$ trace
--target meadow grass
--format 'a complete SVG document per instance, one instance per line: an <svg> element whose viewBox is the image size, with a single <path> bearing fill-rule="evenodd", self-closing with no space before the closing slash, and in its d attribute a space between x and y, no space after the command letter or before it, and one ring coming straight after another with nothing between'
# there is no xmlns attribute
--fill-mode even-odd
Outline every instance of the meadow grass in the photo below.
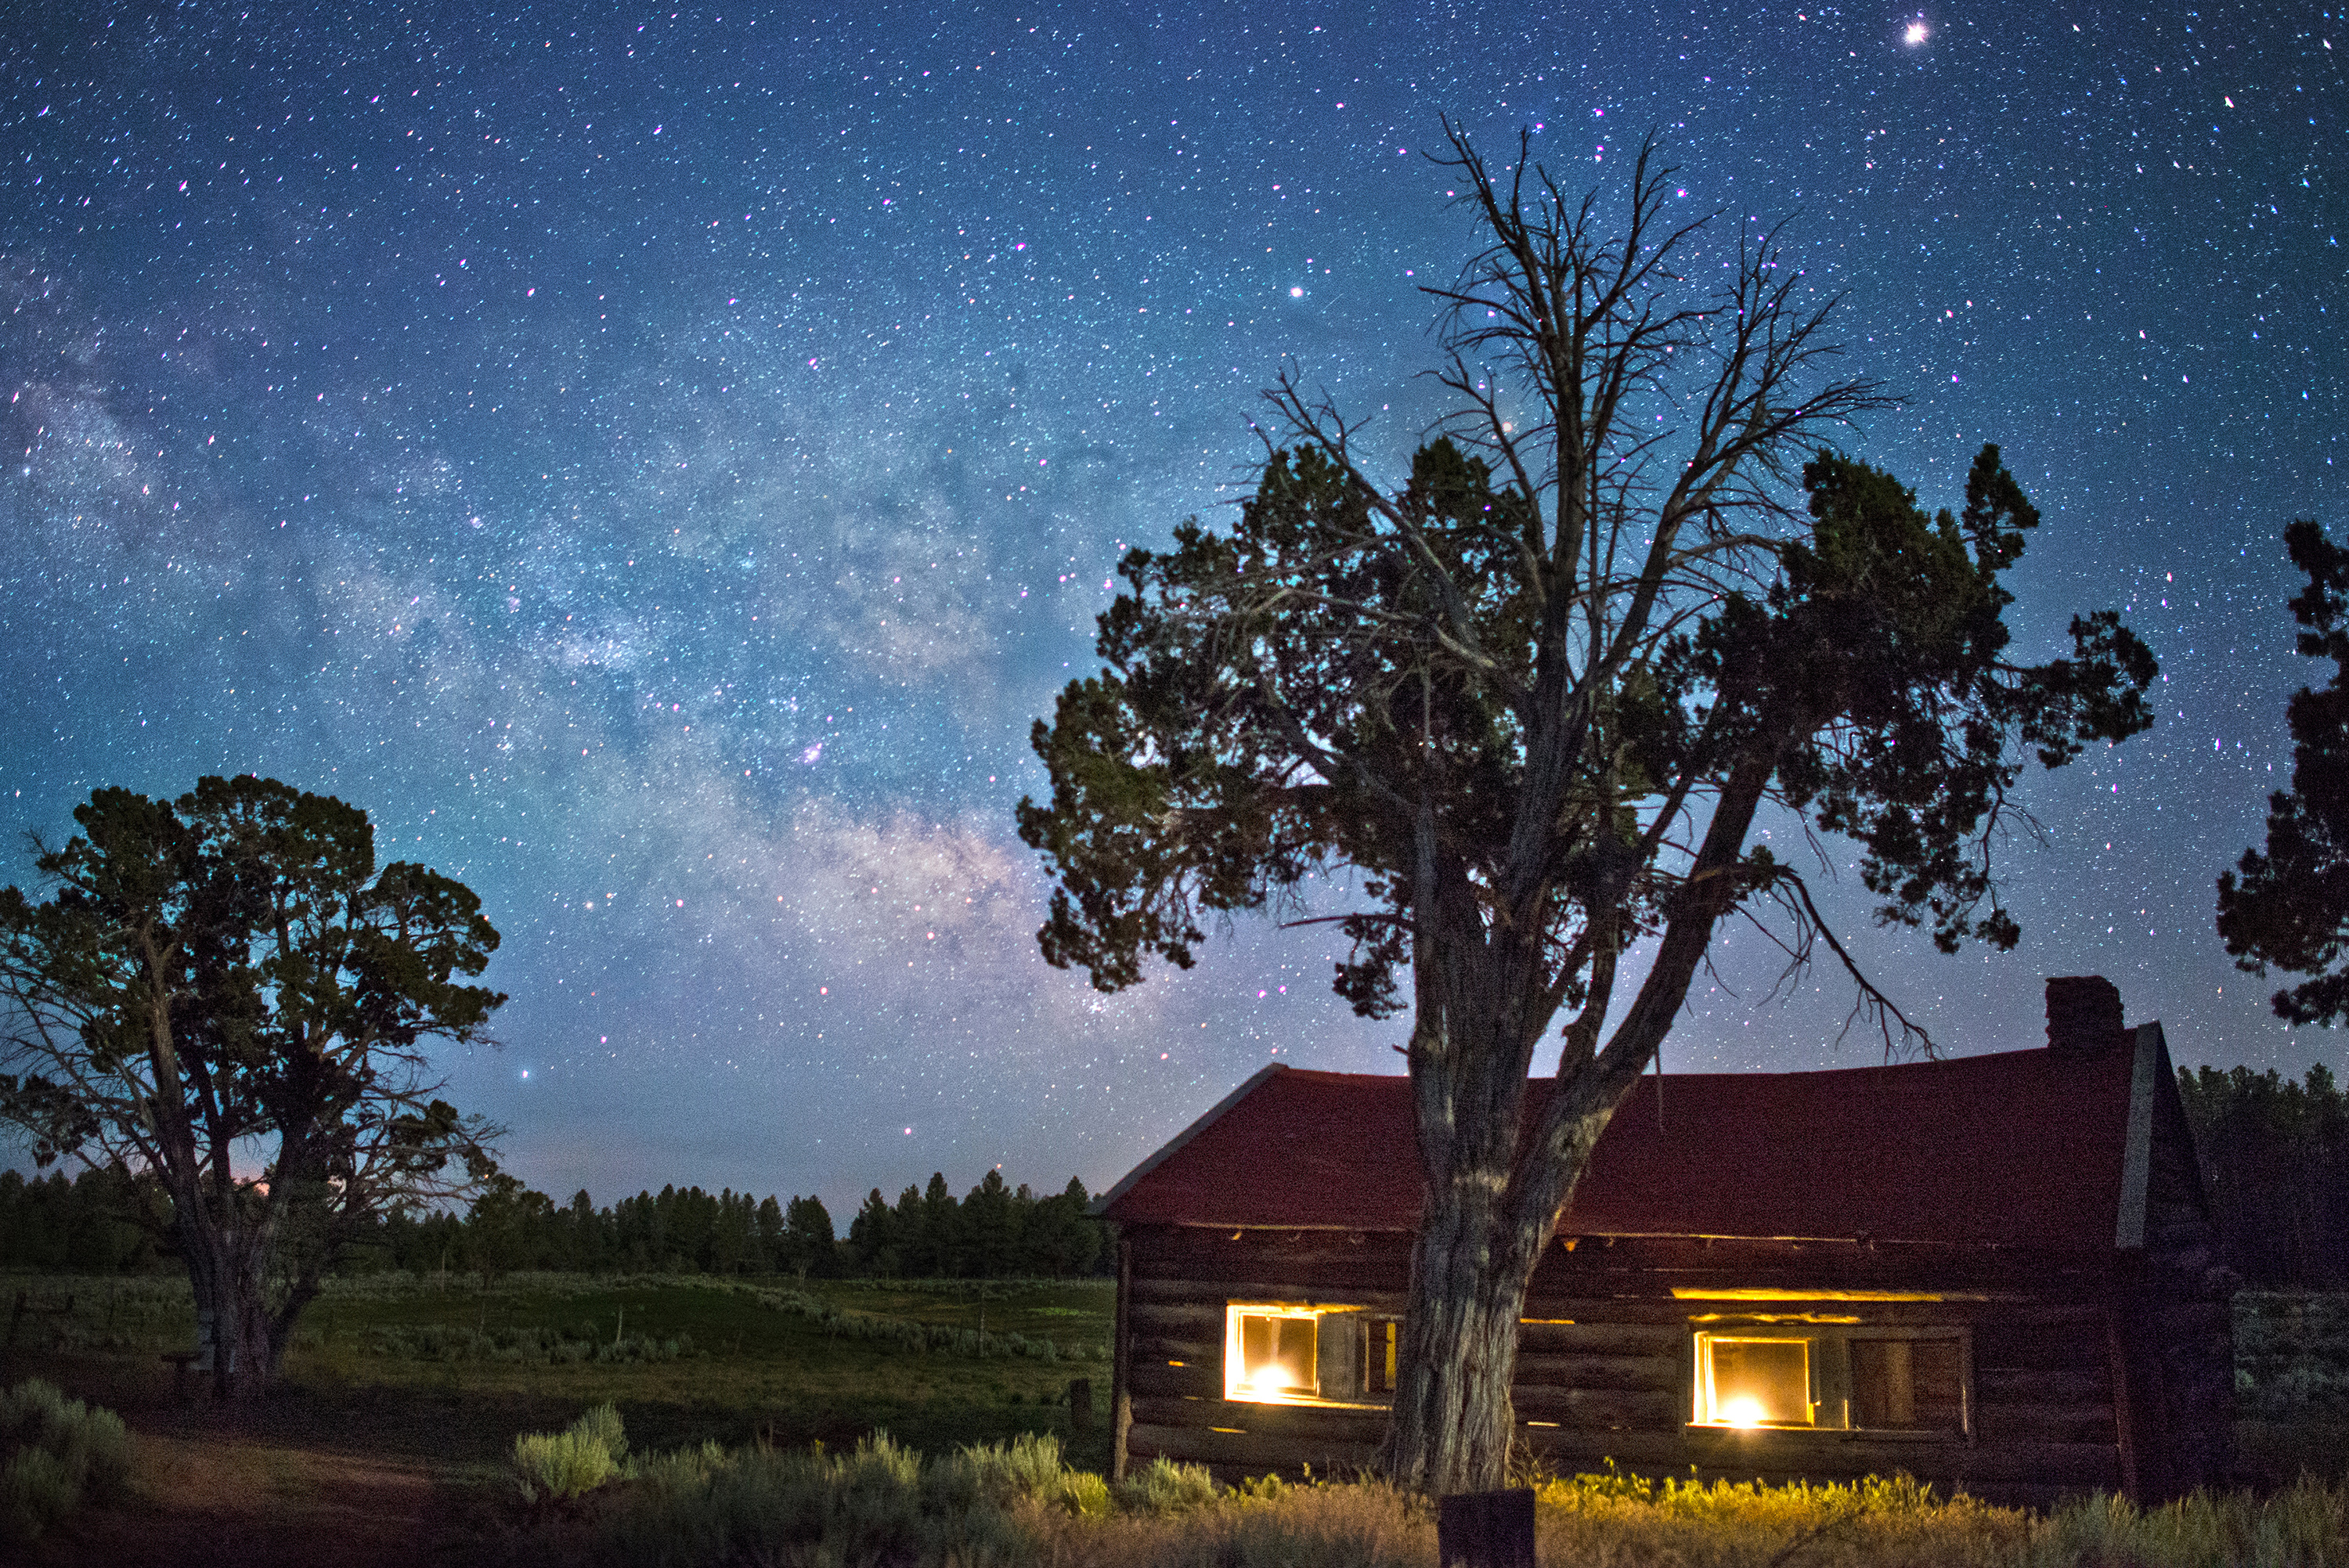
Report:
<svg viewBox="0 0 2349 1568"><path fill-rule="evenodd" d="M338 1280L305 1317L288 1361L287 1401L316 1430L456 1465L482 1498L502 1497L521 1556L589 1563L1046 1563L1120 1568L1433 1564L1434 1532L1423 1508L1378 1484L1217 1488L1195 1467L1153 1463L1107 1485L1109 1282L822 1281L552 1274L430 1278L392 1274ZM2150 1511L2095 1498L2043 1517L1930 1494L1899 1480L1847 1487L1654 1486L1619 1474L1545 1482L1538 1509L1542 1562L1621 1565L1907 1564L2195 1568L2223 1563L2348 1565L2349 1405L2340 1395L2341 1305L2327 1300L2251 1296L2237 1305L2250 1382L2240 1435L2246 1456L2274 1485L2309 1467L2319 1480L2267 1495L2225 1494ZM109 1386L161 1399L158 1352L192 1344L193 1318L183 1278L35 1280L13 1278L43 1304L74 1296L72 1314L28 1318L16 1359L75 1373L70 1386L129 1410ZM1097 1423L1073 1433L1064 1394L1071 1376L1092 1377ZM28 1496L57 1491L37 1458L11 1484Z"/></svg>
<svg viewBox="0 0 2349 1568"><path fill-rule="evenodd" d="M336 1279L304 1315L286 1359L287 1393L347 1410L409 1451L439 1451L496 1467L515 1436L610 1401L657 1447L700 1441L850 1444L880 1428L929 1452L1040 1430L1060 1433L1097 1470L1107 1466L1108 1362L1115 1290L1112 1281L811 1281L650 1275L512 1274L493 1279L384 1274ZM184 1277L40 1278L7 1276L40 1303L75 1302L70 1315L28 1318L15 1359L121 1406L155 1396L160 1353L193 1346L194 1314ZM1100 1418L1087 1433L1070 1430L1069 1382L1090 1377Z"/></svg>
<svg viewBox="0 0 2349 1568"><path fill-rule="evenodd" d="M962 1448L927 1459L879 1435L844 1453L703 1446L643 1460L563 1517L536 1516L518 1545L518 1560L631 1568L701 1568L730 1563L890 1564L896 1568L1432 1568L1437 1543L1427 1507L1375 1480L1294 1485L1270 1480L1218 1489L1199 1468L1154 1462L1113 1489L1067 1465L1050 1437ZM1649 1482L1612 1472L1545 1482L1536 1493L1539 1560L1618 1568L1777 1568L1795 1563L1837 1568L2313 1568L2349 1563L2349 1490L2309 1480L2261 1500L2244 1493L2197 1496L2158 1510L2096 1496L2044 1516L1935 1493L1905 1477L1833 1486Z"/></svg>

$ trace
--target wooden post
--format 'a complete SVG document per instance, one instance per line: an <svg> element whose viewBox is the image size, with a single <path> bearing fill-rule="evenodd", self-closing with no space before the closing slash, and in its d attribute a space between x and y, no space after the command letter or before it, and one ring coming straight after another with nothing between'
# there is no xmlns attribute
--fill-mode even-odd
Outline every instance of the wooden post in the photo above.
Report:
<svg viewBox="0 0 2349 1568"><path fill-rule="evenodd" d="M1439 1499L1438 1542L1440 1568L1536 1568L1534 1493L1529 1488L1447 1495Z"/></svg>
<svg viewBox="0 0 2349 1568"><path fill-rule="evenodd" d="M1068 1399L1071 1410L1071 1431L1080 1433L1089 1431L1092 1424L1092 1386L1089 1378L1079 1377L1071 1379L1068 1387Z"/></svg>
<svg viewBox="0 0 2349 1568"><path fill-rule="evenodd" d="M1124 1480L1129 1462L1128 1439L1132 1423L1129 1360L1130 1356L1133 1261L1131 1238L1122 1233L1118 1240L1118 1268L1112 1352L1111 1480L1114 1483Z"/></svg>

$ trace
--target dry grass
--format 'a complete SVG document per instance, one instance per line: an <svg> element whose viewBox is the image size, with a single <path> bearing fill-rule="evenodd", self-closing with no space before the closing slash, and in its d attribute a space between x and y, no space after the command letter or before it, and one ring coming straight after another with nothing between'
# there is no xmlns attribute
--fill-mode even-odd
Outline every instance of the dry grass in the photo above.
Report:
<svg viewBox="0 0 2349 1568"><path fill-rule="evenodd" d="M645 1462L634 1481L605 1490L588 1509L528 1538L524 1558L620 1568L686 1568L729 1563L890 1564L902 1568L1433 1568L1436 1537L1427 1508L1375 1481L1296 1487L1266 1480L1233 1491L1172 1466L1112 1491L1095 1477L1066 1469L1051 1439L968 1449L929 1461L881 1438L846 1452L702 1448ZM1537 1495L1540 1561L1585 1568L2282 1568L2349 1565L2349 1490L2310 1480L2263 1500L2244 1493L2202 1496L2154 1511L2100 1497L2043 1517L1965 1498L1943 1499L1906 1478L1844 1485L1652 1484L1611 1473L1547 1483Z"/></svg>

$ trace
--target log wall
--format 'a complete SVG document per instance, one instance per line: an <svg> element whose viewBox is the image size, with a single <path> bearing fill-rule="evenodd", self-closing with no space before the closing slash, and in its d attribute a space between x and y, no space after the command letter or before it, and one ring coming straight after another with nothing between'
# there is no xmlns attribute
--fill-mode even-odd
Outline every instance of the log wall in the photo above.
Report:
<svg viewBox="0 0 2349 1568"><path fill-rule="evenodd" d="M1587 1239L1554 1247L1537 1272L1524 1315L1513 1398L1526 1445L1562 1473L1596 1468L1608 1458L1632 1472L1735 1480L1836 1480L1899 1471L1992 1500L2031 1503L2124 1482L2113 1346L2122 1320L2111 1274L2047 1258L1992 1257L1964 1249L1804 1243ZM1384 1410L1224 1399L1225 1307L1233 1300L1340 1305L1400 1315L1405 1304L1409 1238L1402 1234L1134 1229L1126 1237L1131 1257L1118 1382L1132 1405L1123 1459L1206 1463L1224 1480L1271 1470L1335 1472L1371 1465L1388 1421ZM1970 1431L1957 1436L1692 1428L1692 1329L1805 1320L1836 1327L1927 1326L1960 1329L1971 1348ZM1682 1292L1818 1291L1817 1295L1774 1301L1673 1295ZM1942 1301L1858 1301L1829 1292L1942 1292Z"/></svg>
<svg viewBox="0 0 2349 1568"><path fill-rule="evenodd" d="M2225 1486L2232 1479L2234 1401L2230 1297L2236 1282L2219 1264L2218 1238L2204 1194L2175 1079L2165 1057L2155 1105L2148 1175L2145 1248L2130 1280L2115 1341L2130 1376L2125 1404L2132 1418L2123 1443L2135 1492L2172 1497L2202 1486Z"/></svg>

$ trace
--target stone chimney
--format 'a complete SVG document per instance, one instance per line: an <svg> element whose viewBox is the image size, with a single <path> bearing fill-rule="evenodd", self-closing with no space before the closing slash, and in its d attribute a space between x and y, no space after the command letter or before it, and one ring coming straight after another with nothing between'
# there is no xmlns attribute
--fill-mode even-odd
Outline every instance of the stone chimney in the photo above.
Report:
<svg viewBox="0 0 2349 1568"><path fill-rule="evenodd" d="M2124 1038L2123 1009L2118 989L2102 975L2051 977L2046 981L2046 1032L2049 1049L2070 1052L2096 1051L2117 1046Z"/></svg>

